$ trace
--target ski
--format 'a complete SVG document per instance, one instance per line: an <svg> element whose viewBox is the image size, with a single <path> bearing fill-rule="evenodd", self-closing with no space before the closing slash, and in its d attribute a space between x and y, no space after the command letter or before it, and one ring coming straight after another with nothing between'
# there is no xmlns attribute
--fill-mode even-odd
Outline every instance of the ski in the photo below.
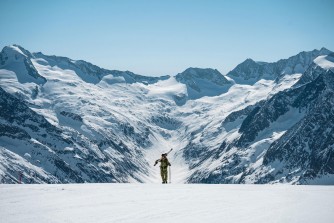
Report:
<svg viewBox="0 0 334 223"><path fill-rule="evenodd" d="M165 154L167 155L174 149L172 148L166 153Z"/></svg>

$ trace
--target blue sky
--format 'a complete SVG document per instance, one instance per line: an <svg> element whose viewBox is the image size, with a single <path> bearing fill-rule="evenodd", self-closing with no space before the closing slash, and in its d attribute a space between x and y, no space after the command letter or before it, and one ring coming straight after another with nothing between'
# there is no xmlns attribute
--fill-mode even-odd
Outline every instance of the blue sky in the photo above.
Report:
<svg viewBox="0 0 334 223"><path fill-rule="evenodd" d="M216 0L170 0L166 1L132 0L114 0L71 1L59 0L55 1L47 0L0 0L0 48L12 44L18 44L30 51L35 52L40 51L48 55L66 56L75 59L83 59L99 66L110 69L129 70L139 74L156 76L165 74L174 75L190 67L215 68L225 74L248 57L258 61L266 61L270 62L291 56L301 51L307 51L324 47L334 51L334 1L330 0L276 0L236 0L232 1Z"/></svg>

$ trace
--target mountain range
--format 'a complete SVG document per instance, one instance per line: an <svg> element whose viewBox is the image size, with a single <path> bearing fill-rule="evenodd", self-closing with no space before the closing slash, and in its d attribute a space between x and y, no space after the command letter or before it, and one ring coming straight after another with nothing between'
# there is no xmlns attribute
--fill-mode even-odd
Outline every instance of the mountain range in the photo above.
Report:
<svg viewBox="0 0 334 223"><path fill-rule="evenodd" d="M152 166L162 153L174 148L168 159L172 164L172 183L243 183L262 184L266 183L311 184L334 184L334 53L324 48L307 52L302 52L289 58L270 63L247 59L226 75L221 74L218 70L209 68L190 68L173 76L148 77L128 71L108 70L82 60L75 60L65 57L45 55L41 52L32 53L18 45L5 46L0 54L0 183L66 183L103 182L159 182L159 168Z"/></svg>

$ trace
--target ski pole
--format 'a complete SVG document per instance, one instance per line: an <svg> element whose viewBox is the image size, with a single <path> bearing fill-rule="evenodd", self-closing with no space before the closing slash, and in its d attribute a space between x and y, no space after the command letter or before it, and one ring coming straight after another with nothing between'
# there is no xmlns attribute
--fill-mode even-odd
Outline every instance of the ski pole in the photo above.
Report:
<svg viewBox="0 0 334 223"><path fill-rule="evenodd" d="M169 183L171 183L171 167L169 165Z"/></svg>
<svg viewBox="0 0 334 223"><path fill-rule="evenodd" d="M19 184L23 183L22 182L22 177L23 175L21 171L19 173Z"/></svg>

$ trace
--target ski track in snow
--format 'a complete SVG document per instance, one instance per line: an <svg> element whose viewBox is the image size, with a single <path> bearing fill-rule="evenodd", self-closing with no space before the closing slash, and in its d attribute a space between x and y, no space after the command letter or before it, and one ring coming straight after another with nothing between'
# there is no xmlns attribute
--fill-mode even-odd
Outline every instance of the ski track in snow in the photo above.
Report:
<svg viewBox="0 0 334 223"><path fill-rule="evenodd" d="M12 223L31 223L46 222L53 223L76 222L80 223L97 222L143 222L147 223L166 222L264 222L283 223L298 222L309 223L318 222L327 223L332 222L334 215L334 187L322 186L261 185L224 185L180 184L159 185L155 184L69 184L67 185L0 185L0 210L1 222Z"/></svg>

